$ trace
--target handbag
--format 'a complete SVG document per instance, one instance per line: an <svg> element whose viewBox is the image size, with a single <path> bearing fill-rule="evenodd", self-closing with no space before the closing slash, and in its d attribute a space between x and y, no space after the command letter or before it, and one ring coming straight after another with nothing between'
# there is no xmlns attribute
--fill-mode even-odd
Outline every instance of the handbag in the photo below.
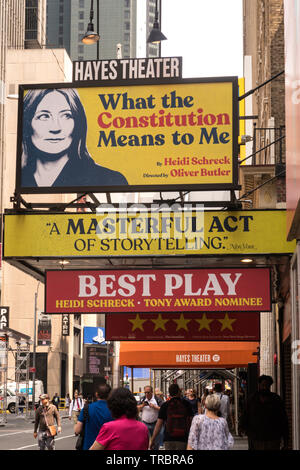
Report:
<svg viewBox="0 0 300 470"><path fill-rule="evenodd" d="M57 430L55 425L48 425L47 419L44 411L43 409L44 419L45 417L46 426L47 426L51 436L53 437L57 435Z"/></svg>
<svg viewBox="0 0 300 470"><path fill-rule="evenodd" d="M83 408L83 426L81 431L78 437L75 445L75 449L78 450L83 450L84 439L85 433L85 426L86 420L87 422L89 418L88 407L88 403L85 403L84 407Z"/></svg>
<svg viewBox="0 0 300 470"><path fill-rule="evenodd" d="M57 435L56 425L55 427L55 425L51 425L49 426L48 424L48 428L51 435L53 438L56 434Z"/></svg>

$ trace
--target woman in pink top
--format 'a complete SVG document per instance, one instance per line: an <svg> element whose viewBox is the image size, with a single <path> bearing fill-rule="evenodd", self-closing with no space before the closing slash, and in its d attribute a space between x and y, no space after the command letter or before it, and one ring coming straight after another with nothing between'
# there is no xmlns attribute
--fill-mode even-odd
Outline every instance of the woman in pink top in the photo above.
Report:
<svg viewBox="0 0 300 470"><path fill-rule="evenodd" d="M108 408L110 409L112 415L115 420L104 424L101 428L95 442L90 448L90 450L148 450L149 442L149 437L148 430L145 424L137 420L138 413L136 400L133 394L127 388L119 388L112 391L107 401Z"/></svg>

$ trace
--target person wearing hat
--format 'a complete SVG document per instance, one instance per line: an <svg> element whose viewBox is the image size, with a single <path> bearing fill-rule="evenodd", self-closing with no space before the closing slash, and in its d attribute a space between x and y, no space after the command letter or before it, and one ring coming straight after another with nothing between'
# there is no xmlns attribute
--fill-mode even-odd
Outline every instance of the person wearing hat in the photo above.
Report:
<svg viewBox="0 0 300 470"><path fill-rule="evenodd" d="M54 441L54 436L51 435L49 428L49 426L54 426L56 419L57 427L57 432L61 433L61 422L59 413L55 405L51 404L49 398L48 394L44 394L40 396L41 404L36 411L35 415L34 432L34 438L38 438L38 443L40 450L55 450Z"/></svg>

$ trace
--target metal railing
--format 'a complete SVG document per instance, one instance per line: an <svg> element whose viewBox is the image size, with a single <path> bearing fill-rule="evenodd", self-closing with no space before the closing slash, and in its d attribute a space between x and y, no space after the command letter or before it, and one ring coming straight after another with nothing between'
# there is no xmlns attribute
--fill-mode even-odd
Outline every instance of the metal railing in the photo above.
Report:
<svg viewBox="0 0 300 470"><path fill-rule="evenodd" d="M254 123L253 138L253 151L251 165L285 165L285 126L281 126L277 128L258 128Z"/></svg>

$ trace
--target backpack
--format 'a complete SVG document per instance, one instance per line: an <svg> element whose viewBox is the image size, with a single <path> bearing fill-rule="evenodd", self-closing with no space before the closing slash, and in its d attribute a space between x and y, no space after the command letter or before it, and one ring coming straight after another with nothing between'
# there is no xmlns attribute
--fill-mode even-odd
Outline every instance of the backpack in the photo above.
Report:
<svg viewBox="0 0 300 470"><path fill-rule="evenodd" d="M166 432L173 438L183 438L188 434L190 426L190 422L189 418L188 409L183 400L179 399L171 399L168 404L166 426Z"/></svg>

